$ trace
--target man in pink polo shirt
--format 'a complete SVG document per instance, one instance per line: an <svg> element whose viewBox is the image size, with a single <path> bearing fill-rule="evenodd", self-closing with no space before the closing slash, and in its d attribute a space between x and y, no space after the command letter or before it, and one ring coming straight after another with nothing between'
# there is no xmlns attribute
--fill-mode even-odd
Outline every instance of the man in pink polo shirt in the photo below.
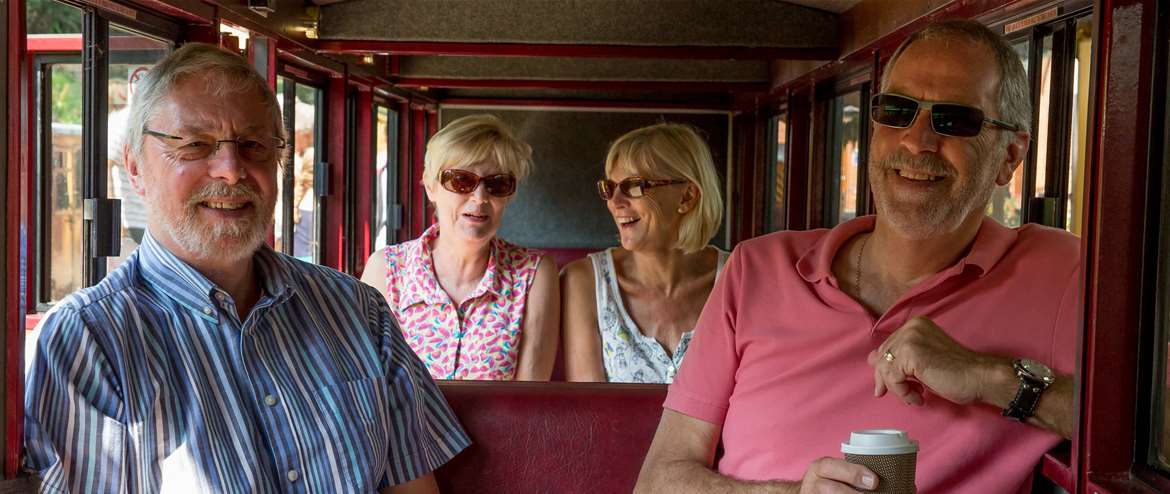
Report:
<svg viewBox="0 0 1170 494"><path fill-rule="evenodd" d="M874 123L868 171L878 213L826 230L776 233L739 244L704 308L691 348L666 400L663 417L639 478L638 492L863 492L875 488L878 480L870 470L840 460L840 445L854 429L901 428L920 443L916 482L921 493L1027 493L1032 472L1042 454L1072 434L1074 344L1079 306L1079 240L1065 232L1035 225L1007 229L984 215L993 188L1007 184L1029 148L1029 84L1018 56L997 34L972 21L951 21L933 25L911 36L892 57L870 111ZM720 443L724 454L714 461Z"/></svg>

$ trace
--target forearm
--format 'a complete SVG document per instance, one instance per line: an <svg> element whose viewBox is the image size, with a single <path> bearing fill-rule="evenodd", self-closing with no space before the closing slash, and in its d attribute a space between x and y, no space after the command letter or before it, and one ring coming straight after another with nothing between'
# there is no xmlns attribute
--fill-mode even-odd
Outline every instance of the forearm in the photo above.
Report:
<svg viewBox="0 0 1170 494"><path fill-rule="evenodd" d="M769 481L763 482L738 480L719 474L697 461L677 460L675 461L663 461L647 465L639 479L635 492L641 494L664 493L690 494L711 493L761 494L796 494L801 490L798 482Z"/></svg>
<svg viewBox="0 0 1170 494"><path fill-rule="evenodd" d="M1059 375L1054 383L1049 386L1041 396L1034 416L1027 421L1030 424L1059 434L1066 439L1071 439L1073 430L1074 389L1072 376ZM1020 381L1014 371L1010 360L1003 360L995 363L993 368L988 374L986 391L981 400L1000 409L1007 408L1016 395Z"/></svg>

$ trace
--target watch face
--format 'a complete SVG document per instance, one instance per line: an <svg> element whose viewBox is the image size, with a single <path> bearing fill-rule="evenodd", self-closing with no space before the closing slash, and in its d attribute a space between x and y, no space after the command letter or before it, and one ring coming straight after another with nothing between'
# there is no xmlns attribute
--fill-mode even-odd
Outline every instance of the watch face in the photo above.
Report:
<svg viewBox="0 0 1170 494"><path fill-rule="evenodd" d="M1022 370L1037 379L1050 383L1056 378L1050 368L1043 364L1029 359L1019 359Z"/></svg>

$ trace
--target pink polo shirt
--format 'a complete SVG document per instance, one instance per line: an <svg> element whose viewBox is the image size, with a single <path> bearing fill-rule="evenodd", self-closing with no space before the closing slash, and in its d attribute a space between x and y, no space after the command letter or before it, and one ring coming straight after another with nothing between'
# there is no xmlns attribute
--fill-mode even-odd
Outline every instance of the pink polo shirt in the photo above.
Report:
<svg viewBox="0 0 1170 494"><path fill-rule="evenodd" d="M822 456L841 457L840 445L854 429L891 428L906 430L919 444L917 479L919 493L1010 493L1030 490L1031 473L1043 454L1061 441L1060 436L1002 417L999 409L984 405L958 406L928 392L925 407L908 406L895 396L873 397L873 373L865 356L914 315L928 317L964 346L977 351L1039 360L1061 373L1072 373L1075 363L1075 334L1079 324L1079 240L1066 232L1032 224L1012 230L986 218L967 256L911 289L877 320L841 290L830 269L835 252L853 235L873 230L874 216L855 219L830 230L777 233L745 241L736 248L702 312L692 345L663 406L722 427L723 455L717 465L719 472L736 478L759 480L799 480L810 462Z"/></svg>

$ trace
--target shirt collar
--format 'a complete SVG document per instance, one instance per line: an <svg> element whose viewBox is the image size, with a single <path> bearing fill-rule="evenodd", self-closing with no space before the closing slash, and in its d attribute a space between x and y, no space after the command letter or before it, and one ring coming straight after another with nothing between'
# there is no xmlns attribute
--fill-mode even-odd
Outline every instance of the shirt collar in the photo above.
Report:
<svg viewBox="0 0 1170 494"><path fill-rule="evenodd" d="M449 295L439 285L433 263L432 245L439 235L439 225L434 223L417 240L407 247L406 257L409 281L406 289L402 294L400 306L407 307L422 302L431 305L451 302ZM503 254L502 240L494 237L491 241L487 267L484 275L476 289L467 299L471 300L488 294L498 298L500 296L502 280L499 271L500 262L499 257Z"/></svg>
<svg viewBox="0 0 1170 494"><path fill-rule="evenodd" d="M141 272L144 280L159 291L204 318L215 320L213 301L216 292L223 291L204 275L163 246L147 231L144 235L143 242L137 249ZM288 262L264 243L253 257L263 292L280 302L293 294Z"/></svg>
<svg viewBox="0 0 1170 494"><path fill-rule="evenodd" d="M802 278L809 282L818 282L831 275L832 264L837 251L852 237L859 234L873 231L877 216L869 215L860 217L834 227L798 259L796 266L798 272ZM1005 227L989 217L984 217L977 234L967 254L951 268L961 272L969 266L979 270L979 276L986 274L1004 255L1019 235L1015 229Z"/></svg>

